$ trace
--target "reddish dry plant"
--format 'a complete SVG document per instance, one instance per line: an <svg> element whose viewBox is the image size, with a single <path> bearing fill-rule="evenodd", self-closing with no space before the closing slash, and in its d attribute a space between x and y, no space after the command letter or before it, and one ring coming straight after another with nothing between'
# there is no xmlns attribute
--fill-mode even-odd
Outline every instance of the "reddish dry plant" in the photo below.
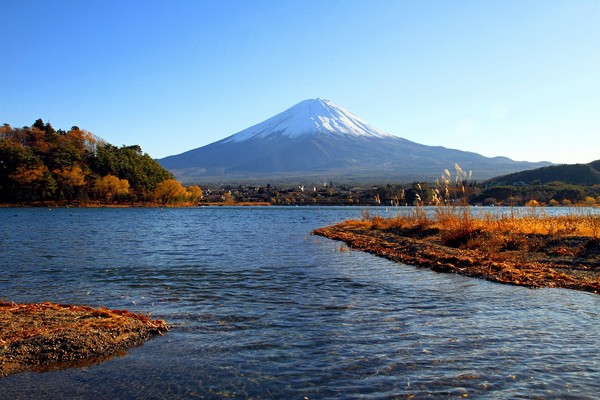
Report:
<svg viewBox="0 0 600 400"><path fill-rule="evenodd" d="M162 320L151 320L149 316L133 313L126 310L112 310L104 308L94 308L87 306L65 305L46 302L37 304L18 304L7 302L0 302L0 321L4 327L0 332L0 345L8 345L30 337L56 334L71 329L76 329L83 332L99 330L113 330L126 324L128 319L136 320L140 322L151 331L158 334L168 330L167 324ZM12 325L11 330L5 329L9 324L9 320L14 316L24 315L28 316L17 326ZM53 314L59 313L69 316L71 322L58 324Z"/></svg>

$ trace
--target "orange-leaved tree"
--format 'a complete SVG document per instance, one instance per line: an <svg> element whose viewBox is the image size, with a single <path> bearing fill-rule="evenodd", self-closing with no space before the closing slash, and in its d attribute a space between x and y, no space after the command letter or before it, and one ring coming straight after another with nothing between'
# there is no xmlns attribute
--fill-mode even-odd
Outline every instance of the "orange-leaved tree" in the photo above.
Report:
<svg viewBox="0 0 600 400"><path fill-rule="evenodd" d="M20 185L21 185L20 189L28 200L34 200L38 195L43 201L45 198L47 193L56 189L55 182L45 165L41 163L37 163L32 166L23 165L18 167L16 171L8 176Z"/></svg>
<svg viewBox="0 0 600 400"><path fill-rule="evenodd" d="M154 191L154 196L157 201L164 205L180 203L188 200L188 191L177 181L173 179L167 179L157 184L156 188Z"/></svg>
<svg viewBox="0 0 600 400"><path fill-rule="evenodd" d="M202 199L203 197L203 192L201 188L196 185L192 185L187 188L188 196L189 200L193 202L194 201L198 201Z"/></svg>
<svg viewBox="0 0 600 400"><path fill-rule="evenodd" d="M107 201L111 201L126 198L129 194L129 189L130 185L127 179L119 179L118 177L111 175L107 175L98 180L96 184L96 189L100 196Z"/></svg>
<svg viewBox="0 0 600 400"><path fill-rule="evenodd" d="M59 189L70 203L77 195L79 191L86 183L85 178L85 174L80 166L76 165L65 167L59 169L55 169L53 173L57 182Z"/></svg>

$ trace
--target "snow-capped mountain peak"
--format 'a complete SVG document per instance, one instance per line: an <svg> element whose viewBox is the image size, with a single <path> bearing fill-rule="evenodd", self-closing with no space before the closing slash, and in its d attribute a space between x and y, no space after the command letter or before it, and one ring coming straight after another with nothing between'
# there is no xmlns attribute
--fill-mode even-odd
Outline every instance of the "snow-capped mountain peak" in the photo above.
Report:
<svg viewBox="0 0 600 400"><path fill-rule="evenodd" d="M488 158L475 153L435 146L427 146L381 131L328 100L319 98L303 101L283 112L229 137L189 151L159 160L162 166L172 171L179 180L192 183L211 183L215 184L249 182L323 182L334 176L336 180L345 179L349 182L368 183L394 181L434 180L448 166L457 163L466 169L474 169L481 179L544 165L513 161L504 157Z"/></svg>
<svg viewBox="0 0 600 400"><path fill-rule="evenodd" d="M253 138L265 138L272 135L278 135L290 138L296 138L308 135L325 135L330 134L340 136L364 136L373 138L396 137L374 127L345 109L326 99L318 98L302 101L285 111L225 139L224 142L241 142Z"/></svg>

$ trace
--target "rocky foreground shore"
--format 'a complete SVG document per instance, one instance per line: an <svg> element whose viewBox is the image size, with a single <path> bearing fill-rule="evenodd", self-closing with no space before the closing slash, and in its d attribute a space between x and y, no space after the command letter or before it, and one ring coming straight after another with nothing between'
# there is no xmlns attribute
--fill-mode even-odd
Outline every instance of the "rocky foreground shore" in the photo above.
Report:
<svg viewBox="0 0 600 400"><path fill-rule="evenodd" d="M27 370L42 371L87 365L124 353L126 349L139 345L155 335L161 335L169 329L163 320L152 320L147 316L120 310L48 303L34 304L18 304L7 302L0 302L0 377Z"/></svg>
<svg viewBox="0 0 600 400"><path fill-rule="evenodd" d="M349 248L364 251L405 264L429 268L438 272L454 273L501 283L526 286L534 288L548 287L553 288L565 288L596 293L600 293L600 240L586 237L556 237L548 235L520 235L511 248L500 251L491 250L482 239L478 248L463 249L440 244L440 232L436 230L425 231L405 229L376 229L369 225L349 221L332 226L316 229L313 234L345 242Z"/></svg>

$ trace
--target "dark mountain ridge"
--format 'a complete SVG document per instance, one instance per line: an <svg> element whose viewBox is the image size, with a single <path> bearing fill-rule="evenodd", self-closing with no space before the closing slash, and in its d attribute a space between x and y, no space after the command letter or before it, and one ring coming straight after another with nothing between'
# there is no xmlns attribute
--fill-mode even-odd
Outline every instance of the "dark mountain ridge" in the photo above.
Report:
<svg viewBox="0 0 600 400"><path fill-rule="evenodd" d="M520 183L530 184L537 181L541 184L557 181L575 185L591 185L600 184L600 160L586 164L568 164L543 167L509 174L492 178L486 183L512 185Z"/></svg>

